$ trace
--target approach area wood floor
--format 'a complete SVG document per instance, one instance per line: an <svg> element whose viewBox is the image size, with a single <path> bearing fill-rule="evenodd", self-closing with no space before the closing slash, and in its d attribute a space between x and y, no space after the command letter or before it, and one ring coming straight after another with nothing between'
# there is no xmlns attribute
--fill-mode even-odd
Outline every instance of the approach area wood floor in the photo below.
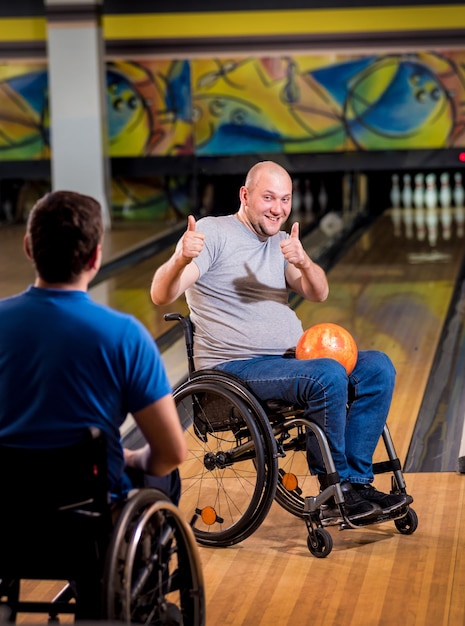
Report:
<svg viewBox="0 0 465 626"><path fill-rule="evenodd" d="M264 523L253 536L236 546L226 549L200 548L206 583L207 605L207 625L250 626L313 626L456 626L465 624L465 556L464 509L465 477L451 473L406 475L408 489L415 499L413 506L418 515L419 525L415 533L408 536L400 535L392 522L357 530L331 530L334 543L332 551L326 559L316 559L307 550L305 525L274 504Z"/></svg>
<svg viewBox="0 0 465 626"><path fill-rule="evenodd" d="M207 613L206 626L462 626L465 622L465 477L452 473L406 475L407 487L415 500L413 506L420 520L416 532L409 536L401 535L391 521L361 530L330 530L333 540L333 550L326 559L316 559L307 549L305 524L282 509L274 503L264 523L253 535L240 544L227 548L200 548L205 584ZM59 590L60 586L26 581L24 587L25 597L50 598ZM20 616L19 622L40 623L46 621L43 616ZM64 615L61 621L65 623L73 619Z"/></svg>
<svg viewBox="0 0 465 626"><path fill-rule="evenodd" d="M306 525L274 503L261 527L250 537L238 545L227 548L200 548L207 599L207 626L465 626L465 476L450 472L436 473L411 473L406 475L407 488L414 498L413 508L419 517L418 529L411 535L401 535L392 521L356 530L330 529L334 545L326 559L317 559L308 552ZM447 311L465 254L464 240L454 232L449 239L441 238L440 226L436 246L402 233L395 234L391 215L387 212L362 236L329 273L331 295L323 305L302 304L298 309L305 326L324 320L339 323L352 331L361 349L381 349L391 356L397 371L397 383L388 423L400 460L404 463ZM380 475L374 483L381 489L389 490L389 475ZM25 584L25 594L31 593L36 583Z"/></svg>

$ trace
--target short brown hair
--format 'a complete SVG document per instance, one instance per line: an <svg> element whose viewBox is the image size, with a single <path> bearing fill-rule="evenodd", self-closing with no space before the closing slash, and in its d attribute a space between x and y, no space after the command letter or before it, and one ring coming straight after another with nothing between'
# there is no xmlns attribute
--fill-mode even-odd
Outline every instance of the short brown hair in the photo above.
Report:
<svg viewBox="0 0 465 626"><path fill-rule="evenodd" d="M27 233L29 250L39 276L49 283L63 283L74 282L87 266L103 236L103 223L101 206L94 198L71 191L56 191L47 194L36 202L29 215L27 225Z"/></svg>

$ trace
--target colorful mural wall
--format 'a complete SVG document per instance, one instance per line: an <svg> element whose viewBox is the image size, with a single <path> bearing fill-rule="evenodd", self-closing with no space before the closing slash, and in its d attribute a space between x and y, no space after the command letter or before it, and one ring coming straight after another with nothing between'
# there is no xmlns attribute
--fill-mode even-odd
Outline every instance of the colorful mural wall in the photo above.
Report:
<svg viewBox="0 0 465 626"><path fill-rule="evenodd" d="M241 61L200 61L192 64L192 74L195 145L197 154L209 155L256 152L274 152L295 153L417 149L449 147L465 143L463 99L465 84L465 54L424 54L351 56L338 55L248 59Z"/></svg>
<svg viewBox="0 0 465 626"><path fill-rule="evenodd" d="M419 149L436 149L465 146L465 51L357 55L337 54L273 57L178 60L123 60L107 63L106 86L110 157L119 157L194 155L205 156L257 153L292 153ZM42 63L0 63L0 161L50 158L50 137L47 66Z"/></svg>
<svg viewBox="0 0 465 626"><path fill-rule="evenodd" d="M354 55L339 53L289 56L176 60L162 59L115 60L106 64L106 100L110 157L179 156L219 156L255 154L356 152L434 149L465 147L465 50ZM0 62L0 161L40 160L50 158L50 119L48 103L48 76L45 62ZM125 219L177 219L190 211L192 180L185 176L130 180L121 177L112 180L112 203L114 215Z"/></svg>

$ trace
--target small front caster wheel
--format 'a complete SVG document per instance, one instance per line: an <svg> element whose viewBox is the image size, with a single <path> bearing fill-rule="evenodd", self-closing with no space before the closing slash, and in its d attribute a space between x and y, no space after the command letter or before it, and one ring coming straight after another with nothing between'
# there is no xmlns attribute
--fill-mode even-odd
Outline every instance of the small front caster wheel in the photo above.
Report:
<svg viewBox="0 0 465 626"><path fill-rule="evenodd" d="M332 538L330 534L327 530L321 528L317 528L309 531L309 535L307 539L308 550L317 558L324 558L328 556L332 550L333 544Z"/></svg>
<svg viewBox="0 0 465 626"><path fill-rule="evenodd" d="M396 527L401 534L408 535L413 533L417 529L418 523L418 518L416 513L413 509L409 508L405 516L394 521Z"/></svg>

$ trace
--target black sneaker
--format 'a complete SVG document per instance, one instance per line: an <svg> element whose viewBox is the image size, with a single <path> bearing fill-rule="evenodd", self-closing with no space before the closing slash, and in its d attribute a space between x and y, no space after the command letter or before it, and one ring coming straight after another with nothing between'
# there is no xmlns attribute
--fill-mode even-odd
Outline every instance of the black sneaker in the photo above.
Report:
<svg viewBox="0 0 465 626"><path fill-rule="evenodd" d="M357 484L353 487L361 497L368 502L378 504L381 509L383 514L391 514L413 502L413 499L410 495L402 493L398 494L388 494L378 491L372 484Z"/></svg>
<svg viewBox="0 0 465 626"><path fill-rule="evenodd" d="M377 517L382 513L381 508L378 504L370 502L359 495L350 482L344 480L341 484L344 497L344 504L347 517L350 521L356 522ZM323 526L332 525L343 522L340 510L333 499L320 506L320 518Z"/></svg>

